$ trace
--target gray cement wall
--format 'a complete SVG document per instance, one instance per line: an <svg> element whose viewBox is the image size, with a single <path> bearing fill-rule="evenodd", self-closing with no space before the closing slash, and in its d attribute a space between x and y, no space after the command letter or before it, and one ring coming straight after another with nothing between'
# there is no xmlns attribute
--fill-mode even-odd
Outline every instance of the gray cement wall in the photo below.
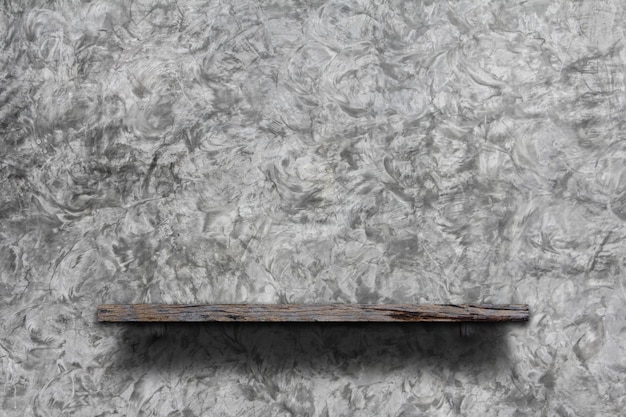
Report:
<svg viewBox="0 0 626 417"><path fill-rule="evenodd" d="M2 416L617 416L626 408L626 315L624 279L626 245L625 4L619 1L504 1L276 2L6 1L0 7L0 406ZM438 303L455 302L529 303L533 316L527 325L479 326L472 337L461 337L457 325L210 325L126 326L95 323L97 303L179 303L244 302Z"/></svg>

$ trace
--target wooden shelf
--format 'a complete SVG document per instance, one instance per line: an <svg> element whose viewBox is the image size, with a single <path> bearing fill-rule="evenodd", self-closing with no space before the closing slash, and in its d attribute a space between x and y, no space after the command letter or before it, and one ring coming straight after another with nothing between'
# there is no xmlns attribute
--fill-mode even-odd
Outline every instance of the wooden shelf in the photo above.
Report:
<svg viewBox="0 0 626 417"><path fill-rule="evenodd" d="M400 304L221 304L195 305L157 304L108 304L98 306L97 311L98 321L103 322L315 322L520 322L529 320L529 306L524 304L444 304L422 305Z"/></svg>

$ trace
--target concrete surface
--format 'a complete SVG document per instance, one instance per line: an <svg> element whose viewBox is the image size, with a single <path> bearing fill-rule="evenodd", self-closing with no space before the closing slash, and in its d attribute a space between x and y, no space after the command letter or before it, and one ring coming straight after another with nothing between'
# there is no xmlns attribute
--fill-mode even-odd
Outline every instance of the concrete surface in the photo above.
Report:
<svg viewBox="0 0 626 417"><path fill-rule="evenodd" d="M0 404L3 416L594 416L618 416L626 410L626 262L625 5L619 1L393 1L387 2L17 1L5 0L0 6ZM529 303L532 316L528 325L480 326L462 337L457 326L431 325L219 325L147 326L102 325L94 322L97 303L178 303L247 302L435 303L456 302Z"/></svg>

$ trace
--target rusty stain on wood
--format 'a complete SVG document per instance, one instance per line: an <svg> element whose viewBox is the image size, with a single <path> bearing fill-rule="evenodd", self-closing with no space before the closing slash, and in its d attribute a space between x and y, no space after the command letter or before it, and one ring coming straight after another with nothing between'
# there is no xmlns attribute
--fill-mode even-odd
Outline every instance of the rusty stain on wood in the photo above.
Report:
<svg viewBox="0 0 626 417"><path fill-rule="evenodd" d="M199 305L183 304L108 304L97 306L97 317L99 322L520 322L529 320L529 307L525 304L441 304L423 305L401 304L218 304Z"/></svg>

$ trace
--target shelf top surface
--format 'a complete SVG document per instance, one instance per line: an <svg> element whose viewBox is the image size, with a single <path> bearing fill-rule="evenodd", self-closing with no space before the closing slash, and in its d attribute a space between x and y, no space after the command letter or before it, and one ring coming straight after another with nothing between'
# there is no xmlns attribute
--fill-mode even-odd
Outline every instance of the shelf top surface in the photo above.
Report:
<svg viewBox="0 0 626 417"><path fill-rule="evenodd" d="M529 320L529 306L524 304L352 304L107 304L98 306L97 313L99 322L520 322Z"/></svg>

